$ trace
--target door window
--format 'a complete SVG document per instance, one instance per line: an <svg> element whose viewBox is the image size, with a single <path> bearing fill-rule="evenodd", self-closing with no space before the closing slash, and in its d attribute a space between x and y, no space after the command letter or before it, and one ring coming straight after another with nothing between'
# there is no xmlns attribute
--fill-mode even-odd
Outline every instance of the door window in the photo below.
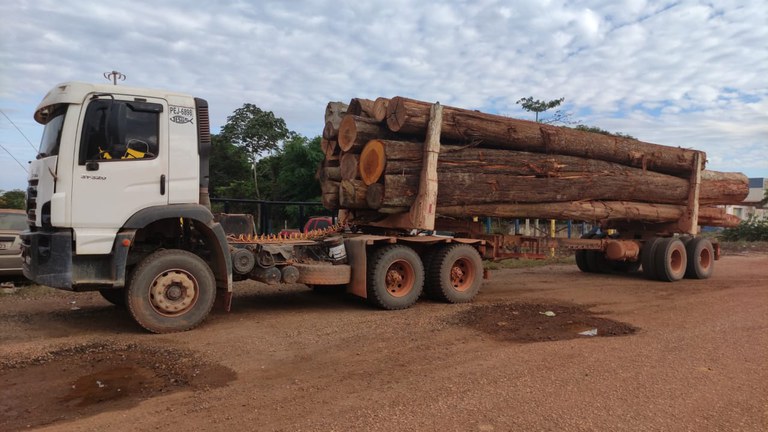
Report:
<svg viewBox="0 0 768 432"><path fill-rule="evenodd" d="M158 142L160 115L163 109L161 104L143 102L139 101L123 101L110 99L95 99L87 106L81 139L79 158L79 164L83 165L88 161L144 160L157 158L159 147Z"/></svg>

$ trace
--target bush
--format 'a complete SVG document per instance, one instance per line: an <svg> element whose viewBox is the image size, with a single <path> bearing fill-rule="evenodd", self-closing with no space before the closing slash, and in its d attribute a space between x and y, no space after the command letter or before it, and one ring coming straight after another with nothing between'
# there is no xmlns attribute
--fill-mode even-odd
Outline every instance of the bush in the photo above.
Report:
<svg viewBox="0 0 768 432"><path fill-rule="evenodd" d="M768 241L768 218L759 218L751 217L747 220L742 222L736 227L724 229L721 233L720 238L725 241L737 241L741 240L746 241Z"/></svg>

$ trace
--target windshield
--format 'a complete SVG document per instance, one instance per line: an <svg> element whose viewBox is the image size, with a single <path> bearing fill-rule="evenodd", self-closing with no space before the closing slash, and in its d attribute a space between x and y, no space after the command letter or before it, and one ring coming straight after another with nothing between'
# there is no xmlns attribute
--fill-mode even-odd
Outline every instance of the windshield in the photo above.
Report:
<svg viewBox="0 0 768 432"><path fill-rule="evenodd" d="M45 128L43 134L39 150L38 158L50 156L58 154L62 130L64 122L67 105L60 105L55 108L45 124Z"/></svg>

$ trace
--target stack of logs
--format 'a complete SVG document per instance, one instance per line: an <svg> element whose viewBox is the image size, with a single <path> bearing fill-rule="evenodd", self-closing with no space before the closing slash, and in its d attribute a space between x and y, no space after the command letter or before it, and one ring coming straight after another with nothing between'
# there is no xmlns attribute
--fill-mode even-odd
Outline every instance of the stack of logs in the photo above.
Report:
<svg viewBox="0 0 768 432"><path fill-rule="evenodd" d="M703 168L705 153L696 150L658 145L627 138L598 134L457 108L443 106L437 169L438 176L437 217L464 218L474 216L569 219L586 221L615 220L667 223L678 221L686 213L692 182L699 181L699 220L701 225L732 226L739 221L714 205L741 203L748 193L748 180L743 174L702 171L696 176L699 160ZM423 149L432 104L402 97L352 100L348 105L338 102L328 103L321 145L326 158L317 173L322 186L324 206L329 209L350 209L370 219L408 212L417 195L422 167Z"/></svg>

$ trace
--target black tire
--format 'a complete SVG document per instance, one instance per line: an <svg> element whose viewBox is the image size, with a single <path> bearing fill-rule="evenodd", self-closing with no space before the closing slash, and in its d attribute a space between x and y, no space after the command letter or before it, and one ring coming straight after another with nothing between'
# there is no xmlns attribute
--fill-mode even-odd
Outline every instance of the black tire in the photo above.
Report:
<svg viewBox="0 0 768 432"><path fill-rule="evenodd" d="M112 288L110 289L100 289L99 292L103 298L112 304L116 306L121 308L125 308L126 304L126 288Z"/></svg>
<svg viewBox="0 0 768 432"><path fill-rule="evenodd" d="M183 250L169 249L153 253L140 262L133 271L126 295L128 309L135 321L148 331L155 333L169 333L189 330L201 324L210 312L215 300L216 283L213 273L207 264L198 256Z"/></svg>
<svg viewBox="0 0 768 432"><path fill-rule="evenodd" d="M595 273L610 273L611 269L609 262L602 251L590 250L586 252L586 265L590 272Z"/></svg>
<svg viewBox="0 0 768 432"><path fill-rule="evenodd" d="M655 237L646 241L643 245L641 251L641 263L643 274L645 278L653 280L657 279L655 262L656 250L659 244L664 239Z"/></svg>
<svg viewBox="0 0 768 432"><path fill-rule="evenodd" d="M412 248L396 244L383 247L374 251L368 258L367 273L367 298L370 303L378 307L389 310L407 309L417 301L422 292L424 284L424 270L422 262L418 255Z"/></svg>
<svg viewBox="0 0 768 432"><path fill-rule="evenodd" d="M685 277L693 279L708 279L712 275L714 267L714 250L711 242L705 238L698 237L690 240L686 243L687 265Z"/></svg>
<svg viewBox="0 0 768 432"><path fill-rule="evenodd" d="M658 245L655 252L655 268L658 280L672 282L682 279L685 275L687 267L687 255L685 246L682 241L676 238L664 238Z"/></svg>
<svg viewBox="0 0 768 432"><path fill-rule="evenodd" d="M633 273L638 271L641 267L641 263L639 260L634 262L630 261L608 261L608 265L609 265L612 271L619 273Z"/></svg>
<svg viewBox="0 0 768 432"><path fill-rule="evenodd" d="M583 250L577 250L575 253L575 258L576 264L579 270L586 273L591 273L590 269L587 263L587 251Z"/></svg>
<svg viewBox="0 0 768 432"><path fill-rule="evenodd" d="M453 244L447 247L439 249L430 260L430 265L427 269L427 273L425 285L425 291L434 299L451 303L464 303L472 301L479 291L482 284L483 269L482 260L479 253L474 247L463 244Z"/></svg>

